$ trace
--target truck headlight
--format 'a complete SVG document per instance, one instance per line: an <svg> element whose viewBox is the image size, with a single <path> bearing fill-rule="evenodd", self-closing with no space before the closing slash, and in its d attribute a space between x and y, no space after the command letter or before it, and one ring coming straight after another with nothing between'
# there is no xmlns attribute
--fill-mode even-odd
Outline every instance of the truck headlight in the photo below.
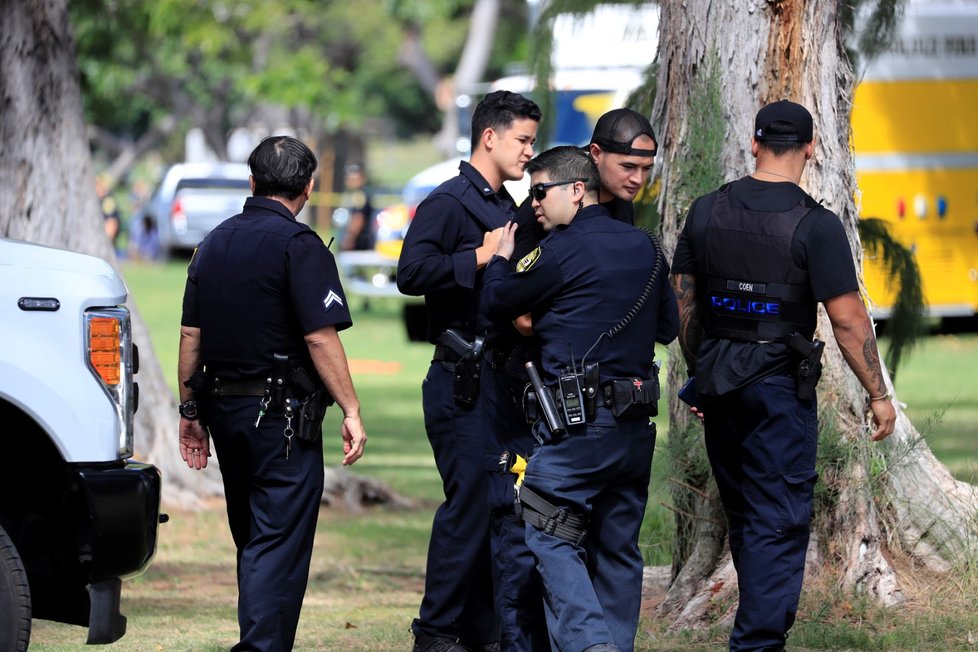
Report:
<svg viewBox="0 0 978 652"><path fill-rule="evenodd" d="M89 367L111 400L119 422L119 455L123 458L129 458L133 452L133 415L134 411L133 364L133 349L129 311L123 306L111 308L100 308L87 311L85 315L85 325Z"/></svg>

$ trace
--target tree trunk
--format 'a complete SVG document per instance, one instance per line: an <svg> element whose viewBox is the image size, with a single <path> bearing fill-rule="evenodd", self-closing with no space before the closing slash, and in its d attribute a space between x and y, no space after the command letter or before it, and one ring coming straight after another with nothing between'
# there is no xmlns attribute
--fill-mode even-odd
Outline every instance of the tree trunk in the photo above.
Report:
<svg viewBox="0 0 978 652"><path fill-rule="evenodd" d="M72 250L116 262L113 250L103 230L103 220L95 190L95 172L88 147L69 16L65 0L1 0L0 9L4 18L0 23L0 103L4 108L0 118L0 149L5 153L0 163L0 183L7 191L0 194L0 235ZM137 456L148 460L164 470L164 497L173 504L194 505L199 498L222 494L222 487L216 469L205 474L191 474L179 457L176 444L175 399L167 386L143 322L130 297L134 340L141 352L141 369L136 378L140 388L140 404L135 423Z"/></svg>
<svg viewBox="0 0 978 652"><path fill-rule="evenodd" d="M435 145L445 157L457 156L457 142L460 135L459 117L455 105L455 98L458 93L468 93L484 76L491 52L500 12L500 0L475 0L470 19L466 41L453 78L438 79L436 70L421 46L420 26L406 29L404 42L399 53L399 59L414 75L422 86L434 96L436 104L443 114L442 130L434 137Z"/></svg>
<svg viewBox="0 0 978 652"><path fill-rule="evenodd" d="M816 120L816 150L801 182L806 191L839 216L848 234L857 269L861 269L861 249L856 228L854 159L850 146L850 106L854 79L845 52L838 2L688 0L682 3L661 3L658 93L653 110L653 122L661 126L660 209L666 250L672 251L693 198L754 170L749 145L754 115L763 104L787 97L808 107ZM975 553L978 530L974 517L978 504L974 487L958 481L935 459L902 411L894 434L880 445L868 441L865 393L842 359L826 315L821 309L817 337L827 342L820 390L820 474L830 499L816 506L808 576L822 553L844 587L867 593L886 606L902 601L901 586L890 560L905 554L933 570L947 570ZM700 424L690 422L688 411L672 396L669 440L677 530L672 583L659 612L684 626L732 616L732 609L716 614L717 597L735 596L736 578L724 541L723 515L705 457ZM686 380L681 363L669 366L672 387ZM672 345L671 360L682 361L678 345Z"/></svg>
<svg viewBox="0 0 978 652"><path fill-rule="evenodd" d="M95 173L89 150L66 0L0 0L0 137L0 188L0 236L44 244L96 256L115 263L114 253L105 232L95 188ZM200 506L202 499L223 495L223 487L216 463L203 472L191 471L180 458L176 440L177 416L175 399L167 385L144 324L130 296L134 340L141 353L141 368L136 378L140 387L140 404L135 423L137 457L147 460L163 470L164 501L183 508ZM342 504L353 510L370 503L408 504L379 481L354 476L341 469L328 468L323 503Z"/></svg>

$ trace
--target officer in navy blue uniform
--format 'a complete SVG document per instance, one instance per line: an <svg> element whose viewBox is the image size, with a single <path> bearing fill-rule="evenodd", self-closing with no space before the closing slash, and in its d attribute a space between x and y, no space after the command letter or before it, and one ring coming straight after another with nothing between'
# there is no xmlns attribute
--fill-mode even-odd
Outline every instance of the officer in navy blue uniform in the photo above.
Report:
<svg viewBox="0 0 978 652"><path fill-rule="evenodd" d="M307 580L324 479L322 421L329 394L342 409L343 464L352 464L362 456L366 438L346 357L337 333L352 324L333 257L315 232L294 219L310 196L317 161L308 147L292 137L276 136L264 139L250 155L252 197L247 199L242 213L223 222L202 241L190 263L184 297L179 356L181 457L194 469L206 468L212 436L224 483L229 525L237 550L239 640L233 651L285 652L292 649Z"/></svg>
<svg viewBox="0 0 978 652"><path fill-rule="evenodd" d="M501 621L500 648L514 652L550 649L543 608L540 583L533 556L525 542L524 526L514 507L513 476L504 471L518 457L529 458L535 443L523 410L523 391L528 381L522 364L534 357L535 343L531 336L532 328L524 325L522 334L508 320L492 324L486 343L487 368L483 376L482 391L488 417L485 421L491 464L498 464L496 472L490 476L491 542L497 610ZM597 122L587 150L606 172L599 189L600 201L612 217L627 224L634 224L633 199L647 181L655 156L655 133L647 118L632 110L622 108L607 112ZM518 260L537 247L547 232L537 219L531 200L521 204L514 219L517 224L515 250L511 260L511 272Z"/></svg>
<svg viewBox="0 0 978 652"><path fill-rule="evenodd" d="M805 164L814 154L813 121L809 111L794 102L780 101L763 107L756 116L752 152L756 159L755 172L697 200L690 210L676 249L672 271L682 319L681 343L704 420L707 451L727 516L730 551L738 573L740 602L730 639L730 650L782 650L795 617L802 584L812 508L818 426L814 389L819 373L820 342L813 342L817 303L822 301L845 359L867 392L875 426L873 441L891 434L896 416L884 380L872 327L860 297L849 245L841 221L798 187Z"/></svg>
<svg viewBox="0 0 978 652"><path fill-rule="evenodd" d="M425 592L418 618L412 623L416 652L475 649L497 645L499 624L494 608L489 549L489 477L484 425L487 414L480 389L487 321L480 317L479 300L484 266L495 251L504 224L515 215L515 205L502 182L522 178L525 164L531 159L541 111L534 103L515 93L500 91L488 94L474 110L472 125L472 154L469 161L460 163L460 175L440 185L421 203L406 235L397 271L397 283L402 294L424 295L429 324L428 339L436 348L422 388L425 426L444 485L445 501L435 513L428 553Z"/></svg>
<svg viewBox="0 0 978 652"><path fill-rule="evenodd" d="M508 260L515 248L515 224L505 228L497 253L486 269L482 300L490 320L513 320L529 312L539 342L543 381L552 391L562 376L598 363L597 373L582 389L583 395L597 396L593 409L585 410L587 422L566 426L565 432L554 431L543 420L535 422L534 433L540 443L530 459L520 493L526 540L537 559L545 590L546 617L554 650L632 650L641 599L642 565L638 536L646 504L655 434L649 420L658 397L653 345L674 339L679 328L674 295L665 279L669 268L653 236L612 218L597 201L599 181L596 165L581 148L566 146L546 151L530 163L532 204L538 219L551 233L511 271ZM546 507L527 501L528 492L542 498Z"/></svg>

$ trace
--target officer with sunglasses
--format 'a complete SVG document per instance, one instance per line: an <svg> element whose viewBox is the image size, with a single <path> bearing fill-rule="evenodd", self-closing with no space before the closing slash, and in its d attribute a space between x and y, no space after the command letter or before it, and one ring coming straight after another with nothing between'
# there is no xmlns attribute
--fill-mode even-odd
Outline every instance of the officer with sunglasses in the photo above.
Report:
<svg viewBox="0 0 978 652"><path fill-rule="evenodd" d="M486 343L486 368L480 383L486 414L484 425L490 458L498 460L497 472L489 477L491 537L497 609L501 620L501 648L516 652L548 649L546 626L540 606L540 584L533 557L525 543L523 522L514 508L512 475L506 472L510 462L518 457L528 458L536 443L527 423L523 408L523 389L529 382L523 364L536 356L536 348L529 319L523 318L514 324L507 320L494 323L488 332ZM600 176L597 198L612 217L627 224L634 222L633 199L647 182L654 160L656 145L654 130L646 117L628 108L610 110L598 120L589 145L584 149L594 160ZM514 220L517 225L515 250L511 266L535 249L547 233L537 220L531 198L523 201ZM536 186L535 193L545 193L547 189Z"/></svg>
<svg viewBox="0 0 978 652"><path fill-rule="evenodd" d="M530 201L535 217L547 234L538 247L518 261L515 272L510 265L519 225L507 224L495 255L486 267L481 301L488 317L498 323L530 313L539 345L543 393L564 392L564 379L597 361L596 385L603 397L607 388L640 387L654 377L653 355L656 341L666 343L677 337L679 322L675 297L667 281L668 265L652 236L613 218L598 200L600 185L596 163L580 147L566 146L545 151L526 166L531 175ZM645 394L641 410L619 410L616 401L598 400L582 422L571 422L571 401L564 401L564 421L557 430L541 418L532 428L539 445L532 452L518 496L526 518L525 537L543 579L547 625L554 650L632 650L639 617L643 564L637 541L647 499L655 431L649 420L658 396ZM528 492L538 497L531 504Z"/></svg>

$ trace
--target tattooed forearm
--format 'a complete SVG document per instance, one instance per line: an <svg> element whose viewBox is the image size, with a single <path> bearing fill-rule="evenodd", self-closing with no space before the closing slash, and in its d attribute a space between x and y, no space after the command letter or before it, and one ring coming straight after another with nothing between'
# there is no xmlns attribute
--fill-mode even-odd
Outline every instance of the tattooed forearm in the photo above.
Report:
<svg viewBox="0 0 978 652"><path fill-rule="evenodd" d="M680 323L680 328L678 339L682 351L690 374L695 373L695 360L703 336L702 328L696 308L695 293L695 277L688 274L676 274L671 276L671 282L677 298Z"/></svg>
<svg viewBox="0 0 978 652"><path fill-rule="evenodd" d="M867 380L874 389L876 396L886 395L887 391L880 361L877 342L871 325L867 320L863 330L864 341L863 346L863 356L868 376Z"/></svg>

